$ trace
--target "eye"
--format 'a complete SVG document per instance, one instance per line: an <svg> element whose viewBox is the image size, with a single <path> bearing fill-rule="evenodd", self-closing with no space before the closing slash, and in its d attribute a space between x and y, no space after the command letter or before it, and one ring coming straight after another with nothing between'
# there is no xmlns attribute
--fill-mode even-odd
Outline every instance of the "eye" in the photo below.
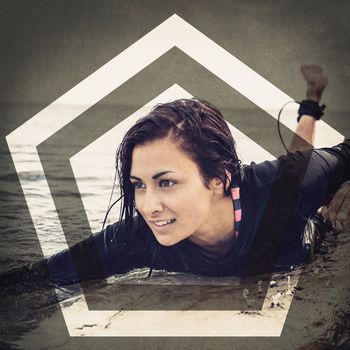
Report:
<svg viewBox="0 0 350 350"><path fill-rule="evenodd" d="M161 180L159 184L160 187L170 187L176 184L176 182L171 180Z"/></svg>
<svg viewBox="0 0 350 350"><path fill-rule="evenodd" d="M137 189L141 189L145 188L145 185L141 182L132 182L132 184L135 190Z"/></svg>

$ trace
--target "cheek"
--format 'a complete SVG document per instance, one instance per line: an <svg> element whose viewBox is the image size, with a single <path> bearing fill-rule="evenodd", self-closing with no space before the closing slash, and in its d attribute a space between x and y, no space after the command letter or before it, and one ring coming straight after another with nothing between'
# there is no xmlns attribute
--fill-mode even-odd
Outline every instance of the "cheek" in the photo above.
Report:
<svg viewBox="0 0 350 350"><path fill-rule="evenodd" d="M204 220L210 215L210 199L206 193L200 192L202 193L194 195L189 196L185 196L183 201L180 207L186 219L195 224Z"/></svg>
<svg viewBox="0 0 350 350"><path fill-rule="evenodd" d="M195 222L200 221L207 217L210 211L209 208L204 201L199 199L189 208L188 209L188 214L191 219Z"/></svg>
<svg viewBox="0 0 350 350"><path fill-rule="evenodd" d="M141 213L142 213L142 202L140 196L139 196L135 194L134 199L136 209Z"/></svg>

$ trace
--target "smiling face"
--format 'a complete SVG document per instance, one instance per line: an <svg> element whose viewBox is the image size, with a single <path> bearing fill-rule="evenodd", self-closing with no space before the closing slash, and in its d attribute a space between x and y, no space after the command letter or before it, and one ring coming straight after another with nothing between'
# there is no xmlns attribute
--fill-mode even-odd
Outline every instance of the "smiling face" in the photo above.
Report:
<svg viewBox="0 0 350 350"><path fill-rule="evenodd" d="M221 215L214 215L221 209L218 200L227 200L223 193L223 188L218 179L212 180L207 188L204 184L203 179L196 163L169 138L165 138L137 146L133 149L130 179L135 189L135 203L137 209L151 229L159 243L166 246L171 246L186 238L196 241L196 238L202 238L212 234L217 228L218 223L221 219Z"/></svg>

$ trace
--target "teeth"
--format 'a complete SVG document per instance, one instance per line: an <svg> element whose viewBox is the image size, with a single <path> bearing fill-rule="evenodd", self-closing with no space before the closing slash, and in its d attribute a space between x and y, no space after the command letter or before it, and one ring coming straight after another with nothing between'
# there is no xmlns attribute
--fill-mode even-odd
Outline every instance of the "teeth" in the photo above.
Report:
<svg viewBox="0 0 350 350"><path fill-rule="evenodd" d="M174 221L174 219L169 219L171 220L163 221L159 221L153 223L158 226L163 226L170 223Z"/></svg>

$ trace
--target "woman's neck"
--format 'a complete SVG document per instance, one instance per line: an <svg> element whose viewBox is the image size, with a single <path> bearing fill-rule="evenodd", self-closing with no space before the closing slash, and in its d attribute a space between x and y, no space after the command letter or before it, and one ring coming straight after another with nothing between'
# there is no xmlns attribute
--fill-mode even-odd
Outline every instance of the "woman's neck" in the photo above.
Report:
<svg viewBox="0 0 350 350"><path fill-rule="evenodd" d="M191 242L201 247L211 255L223 255L229 251L234 244L235 240L234 213L232 199L226 196L215 204L210 221L210 226L203 232L194 234L188 238Z"/></svg>

